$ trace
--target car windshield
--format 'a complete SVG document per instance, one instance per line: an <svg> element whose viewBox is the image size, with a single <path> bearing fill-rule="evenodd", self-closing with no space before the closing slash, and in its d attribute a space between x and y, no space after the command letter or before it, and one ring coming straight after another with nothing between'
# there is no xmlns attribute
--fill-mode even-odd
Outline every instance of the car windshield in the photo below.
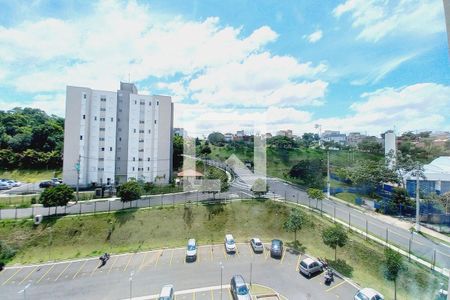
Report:
<svg viewBox="0 0 450 300"><path fill-rule="evenodd" d="M159 300L171 300L171 298L167 296L165 297L160 297Z"/></svg>
<svg viewBox="0 0 450 300"><path fill-rule="evenodd" d="M227 244L229 245L233 245L234 244L234 240L233 239L229 239L228 241L227 239Z"/></svg>
<svg viewBox="0 0 450 300"><path fill-rule="evenodd" d="M246 285L243 285L239 287L238 286L237 291L238 295L246 295L248 294L248 290Z"/></svg>
<svg viewBox="0 0 450 300"><path fill-rule="evenodd" d="M260 246L263 244L260 242L256 242L255 245Z"/></svg>
<svg viewBox="0 0 450 300"><path fill-rule="evenodd" d="M300 264L302 267L307 268L308 266L307 265L303 260Z"/></svg>
<svg viewBox="0 0 450 300"><path fill-rule="evenodd" d="M370 300L368 297L361 292L360 291L357 295L357 297L361 300Z"/></svg>
<svg viewBox="0 0 450 300"><path fill-rule="evenodd" d="M187 250L191 251L196 249L195 245L188 245L187 248Z"/></svg>

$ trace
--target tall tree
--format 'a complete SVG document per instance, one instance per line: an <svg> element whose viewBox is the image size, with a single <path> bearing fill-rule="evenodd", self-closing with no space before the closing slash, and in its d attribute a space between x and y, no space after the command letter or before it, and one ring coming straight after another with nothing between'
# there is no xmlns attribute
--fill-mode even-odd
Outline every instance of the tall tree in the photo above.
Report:
<svg viewBox="0 0 450 300"><path fill-rule="evenodd" d="M318 207L319 200L322 204L322 201L325 197L323 192L321 190L313 188L309 188L308 190L307 188L307 194L309 198L316 200L316 210ZM321 213L322 211L322 205L321 207Z"/></svg>
<svg viewBox="0 0 450 300"><path fill-rule="evenodd" d="M336 224L336 225L331 226L323 230L322 235L322 239L325 245L326 245L334 249L335 255L335 260L336 262L337 254L337 247L341 247L345 246L348 240L348 238L347 231L340 225Z"/></svg>
<svg viewBox="0 0 450 300"><path fill-rule="evenodd" d="M296 209L292 209L292 210L283 225L283 228L288 232L293 232L294 234L294 242L297 242L297 231L301 230L302 227L304 223L304 217L300 211L300 210Z"/></svg>
<svg viewBox="0 0 450 300"><path fill-rule="evenodd" d="M396 300L397 298L397 292L396 294L397 286L397 279L401 271L405 269L405 268L401 254L389 248L386 248L384 253L385 257L385 261L384 263L385 267L385 271L384 274L386 279L394 282L394 299Z"/></svg>

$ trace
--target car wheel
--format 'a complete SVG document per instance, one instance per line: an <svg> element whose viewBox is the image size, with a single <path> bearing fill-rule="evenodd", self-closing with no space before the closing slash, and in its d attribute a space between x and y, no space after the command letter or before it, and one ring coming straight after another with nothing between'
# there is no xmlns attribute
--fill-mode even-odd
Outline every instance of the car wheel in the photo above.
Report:
<svg viewBox="0 0 450 300"><path fill-rule="evenodd" d="M311 274L312 273L308 272L308 278L311 278Z"/></svg>

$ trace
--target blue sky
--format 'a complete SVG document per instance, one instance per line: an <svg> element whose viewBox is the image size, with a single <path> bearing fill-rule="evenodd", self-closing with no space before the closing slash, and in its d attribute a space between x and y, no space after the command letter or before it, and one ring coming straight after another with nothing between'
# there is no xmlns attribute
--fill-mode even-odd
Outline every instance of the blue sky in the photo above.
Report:
<svg viewBox="0 0 450 300"><path fill-rule="evenodd" d="M268 131L291 128L297 134L314 130L314 124L321 124L323 130L359 131L375 134L394 128L400 132L408 130L450 130L450 75L448 47L442 1L413 0L393 1L351 0L325 1L269 1L102 1L98 2L46 1L18 2L0 0L0 90L0 107L7 110L15 106L31 106L64 116L65 85L78 85L101 89L116 90L120 80L127 81L129 75L143 93L158 93L171 95L176 103L175 124L198 134L212 130L233 131L254 123Z"/></svg>

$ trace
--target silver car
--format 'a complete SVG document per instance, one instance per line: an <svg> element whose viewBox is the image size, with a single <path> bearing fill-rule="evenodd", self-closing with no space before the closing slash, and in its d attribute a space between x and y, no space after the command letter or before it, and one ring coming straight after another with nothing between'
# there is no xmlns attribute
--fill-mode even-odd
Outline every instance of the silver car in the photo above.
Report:
<svg viewBox="0 0 450 300"><path fill-rule="evenodd" d="M354 300L384 300L384 296L382 294L375 290L371 288L364 288L360 290L359 290L357 294L354 296Z"/></svg>
<svg viewBox="0 0 450 300"><path fill-rule="evenodd" d="M188 262L192 262L196 260L197 258L197 247L196 240L194 239L189 239L188 242L186 252L186 261Z"/></svg>
<svg viewBox="0 0 450 300"><path fill-rule="evenodd" d="M299 268L300 272L309 277L313 276L311 275L313 274L323 271L323 264L318 261L314 259L310 258L304 258L300 263L300 264Z"/></svg>
<svg viewBox="0 0 450 300"><path fill-rule="evenodd" d="M229 253L235 253L236 251L236 245L233 236L230 234L226 234L224 242L226 252Z"/></svg>
<svg viewBox="0 0 450 300"><path fill-rule="evenodd" d="M234 300L251 300L251 295L246 283L245 284L244 278L240 275L234 275L231 280L230 284L230 288L231 294Z"/></svg>
<svg viewBox="0 0 450 300"><path fill-rule="evenodd" d="M262 253L264 251L264 247L263 244L260 239L255 237L250 240L250 244L252 248L255 253Z"/></svg>
<svg viewBox="0 0 450 300"><path fill-rule="evenodd" d="M166 285L164 286L163 286L158 299L161 300L174 300L174 290L173 285Z"/></svg>

